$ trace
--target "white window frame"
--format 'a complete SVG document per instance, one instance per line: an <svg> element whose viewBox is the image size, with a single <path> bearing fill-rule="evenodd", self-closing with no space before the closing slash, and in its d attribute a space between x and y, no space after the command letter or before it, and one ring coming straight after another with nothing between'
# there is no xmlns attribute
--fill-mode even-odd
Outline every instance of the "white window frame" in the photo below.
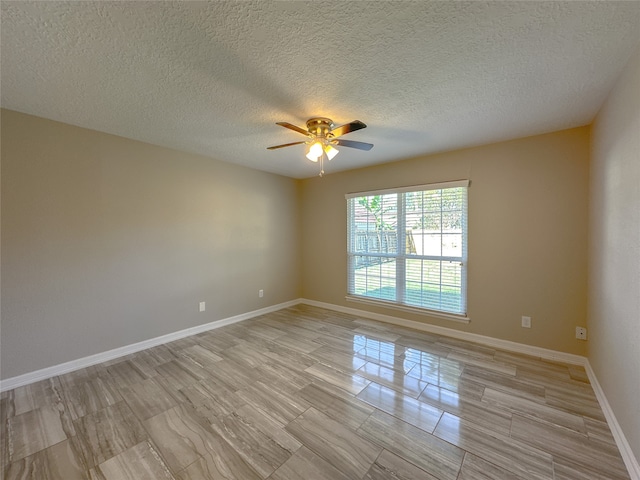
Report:
<svg viewBox="0 0 640 480"><path fill-rule="evenodd" d="M467 315L467 261L468 239L468 190L465 191L464 205L462 215L462 241L461 256L455 257L408 254L406 250L406 218L404 214L404 209L406 197L404 193L465 187L463 188L468 189L470 183L468 179L455 181L362 192L350 193L345 195L347 202L347 257L348 291L346 300L391 308L468 323L470 319ZM404 292L406 279L405 263L407 259L459 262L461 267L461 295L462 307L460 312L425 308L407 303ZM365 252L357 249L355 230L355 198L391 194L397 194L397 253L375 253ZM355 258L361 256L392 258L396 258L396 300L386 300L355 294L355 281L356 265Z"/></svg>

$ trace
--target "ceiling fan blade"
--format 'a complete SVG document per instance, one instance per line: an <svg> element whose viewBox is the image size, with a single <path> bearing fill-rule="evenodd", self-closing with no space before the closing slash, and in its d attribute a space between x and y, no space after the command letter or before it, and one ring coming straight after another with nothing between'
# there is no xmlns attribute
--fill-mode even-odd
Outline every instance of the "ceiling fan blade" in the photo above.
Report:
<svg viewBox="0 0 640 480"><path fill-rule="evenodd" d="M361 129L366 128L366 124L358 120L355 120L347 124L333 128L330 132L334 138L340 137L341 136Z"/></svg>
<svg viewBox="0 0 640 480"><path fill-rule="evenodd" d="M296 145L303 144L307 142L301 141L300 142L296 142L284 144L268 147L267 148L267 149L272 150L286 147Z"/></svg>
<svg viewBox="0 0 640 480"><path fill-rule="evenodd" d="M311 136L309 132L306 130L300 127L294 125L287 122L276 122L276 124L292 130L302 134L306 136Z"/></svg>
<svg viewBox="0 0 640 480"><path fill-rule="evenodd" d="M346 147L354 148L367 151L372 149L373 148L373 144L356 141L354 141L338 139L339 140L335 140L335 144Z"/></svg>

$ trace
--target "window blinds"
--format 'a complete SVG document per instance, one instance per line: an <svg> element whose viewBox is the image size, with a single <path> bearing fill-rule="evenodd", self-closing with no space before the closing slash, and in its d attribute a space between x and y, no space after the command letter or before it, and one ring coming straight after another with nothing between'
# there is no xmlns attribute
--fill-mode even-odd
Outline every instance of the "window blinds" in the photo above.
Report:
<svg viewBox="0 0 640 480"><path fill-rule="evenodd" d="M348 221L348 295L435 311L462 315L466 314L467 205L468 180L357 193L347 195Z"/></svg>

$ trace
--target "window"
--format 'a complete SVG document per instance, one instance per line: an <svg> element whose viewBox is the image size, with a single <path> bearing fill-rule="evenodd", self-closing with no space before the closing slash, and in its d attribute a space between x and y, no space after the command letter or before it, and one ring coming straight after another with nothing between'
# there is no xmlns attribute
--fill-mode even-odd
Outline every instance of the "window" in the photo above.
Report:
<svg viewBox="0 0 640 480"><path fill-rule="evenodd" d="M395 304L401 306L466 317L467 198L468 180L452 182L346 195L348 212L348 298Z"/></svg>

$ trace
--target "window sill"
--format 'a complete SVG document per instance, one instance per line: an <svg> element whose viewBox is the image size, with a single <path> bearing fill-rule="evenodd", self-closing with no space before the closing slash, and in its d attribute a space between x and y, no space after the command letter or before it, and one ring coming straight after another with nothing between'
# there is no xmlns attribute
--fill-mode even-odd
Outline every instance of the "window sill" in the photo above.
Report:
<svg viewBox="0 0 640 480"><path fill-rule="evenodd" d="M352 302L387 308L417 314L438 318L444 319L467 324L471 321L469 317L465 315L460 315L414 307L407 306L385 301L358 296L348 295L344 298L349 302Z"/></svg>

